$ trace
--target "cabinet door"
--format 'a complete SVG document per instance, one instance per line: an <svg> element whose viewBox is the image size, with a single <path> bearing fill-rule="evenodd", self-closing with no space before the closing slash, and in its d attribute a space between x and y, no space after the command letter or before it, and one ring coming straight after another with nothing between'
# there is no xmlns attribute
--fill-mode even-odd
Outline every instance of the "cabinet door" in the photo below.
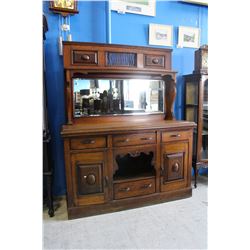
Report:
<svg viewBox="0 0 250 250"><path fill-rule="evenodd" d="M107 190L108 182L107 176L106 157L105 152L89 152L85 153L72 153L71 158L72 175L73 185L74 201L75 205L82 205L97 204L104 203L107 198Z"/></svg>
<svg viewBox="0 0 250 250"><path fill-rule="evenodd" d="M162 147L161 172L162 170L161 177L161 191L168 191L181 188L184 188L188 186L188 171L191 171L189 166L188 165L189 162L188 157L188 142L173 142L171 143L163 144Z"/></svg>

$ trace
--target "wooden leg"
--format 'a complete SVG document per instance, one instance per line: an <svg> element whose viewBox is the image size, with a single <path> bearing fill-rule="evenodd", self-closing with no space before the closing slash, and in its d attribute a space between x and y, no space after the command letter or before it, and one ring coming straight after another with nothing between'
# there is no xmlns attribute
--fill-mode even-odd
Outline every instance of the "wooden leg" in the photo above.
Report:
<svg viewBox="0 0 250 250"><path fill-rule="evenodd" d="M195 163L193 166L195 180L194 183L194 187L197 188L197 167Z"/></svg>
<svg viewBox="0 0 250 250"><path fill-rule="evenodd" d="M50 217L53 217L54 215L53 197L52 186L52 173L49 177L48 175L48 209L49 207L48 213Z"/></svg>
<svg viewBox="0 0 250 250"><path fill-rule="evenodd" d="M52 186L52 176L51 172L47 172L45 176L47 180L47 186L46 184L47 188L47 201L48 213L50 217L53 217L54 215L53 197Z"/></svg>

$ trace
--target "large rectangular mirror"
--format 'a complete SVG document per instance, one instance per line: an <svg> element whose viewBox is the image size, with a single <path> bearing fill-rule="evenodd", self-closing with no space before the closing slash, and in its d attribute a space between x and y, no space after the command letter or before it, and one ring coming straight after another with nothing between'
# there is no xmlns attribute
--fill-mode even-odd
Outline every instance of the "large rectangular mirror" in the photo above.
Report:
<svg viewBox="0 0 250 250"><path fill-rule="evenodd" d="M157 113L164 113L164 82L161 80L139 79L92 79L74 78L73 83L74 117L78 117L95 115L130 114Z"/></svg>

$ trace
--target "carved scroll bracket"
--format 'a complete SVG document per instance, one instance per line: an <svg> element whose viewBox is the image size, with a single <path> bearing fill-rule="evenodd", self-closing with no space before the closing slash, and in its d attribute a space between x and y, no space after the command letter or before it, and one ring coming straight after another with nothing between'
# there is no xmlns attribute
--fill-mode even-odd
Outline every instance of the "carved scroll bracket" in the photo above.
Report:
<svg viewBox="0 0 250 250"><path fill-rule="evenodd" d="M165 75L163 78L163 79L165 82L165 118L163 119L168 120L175 120L174 113L174 103L176 95L176 82L172 75Z"/></svg>

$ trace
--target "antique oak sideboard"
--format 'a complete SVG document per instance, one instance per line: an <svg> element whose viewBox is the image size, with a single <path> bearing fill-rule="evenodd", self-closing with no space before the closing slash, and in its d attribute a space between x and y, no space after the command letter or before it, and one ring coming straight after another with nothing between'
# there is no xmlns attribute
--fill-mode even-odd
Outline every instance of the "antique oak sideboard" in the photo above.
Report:
<svg viewBox="0 0 250 250"><path fill-rule="evenodd" d="M172 71L171 62L171 56L172 50L134 46L73 42L64 42L65 94L67 123L62 128L61 134L64 140L64 148L67 190L67 203L69 219L138 207L192 196L191 175L193 131L196 123L185 121L178 121L174 119L173 108L176 92L176 72Z"/></svg>

